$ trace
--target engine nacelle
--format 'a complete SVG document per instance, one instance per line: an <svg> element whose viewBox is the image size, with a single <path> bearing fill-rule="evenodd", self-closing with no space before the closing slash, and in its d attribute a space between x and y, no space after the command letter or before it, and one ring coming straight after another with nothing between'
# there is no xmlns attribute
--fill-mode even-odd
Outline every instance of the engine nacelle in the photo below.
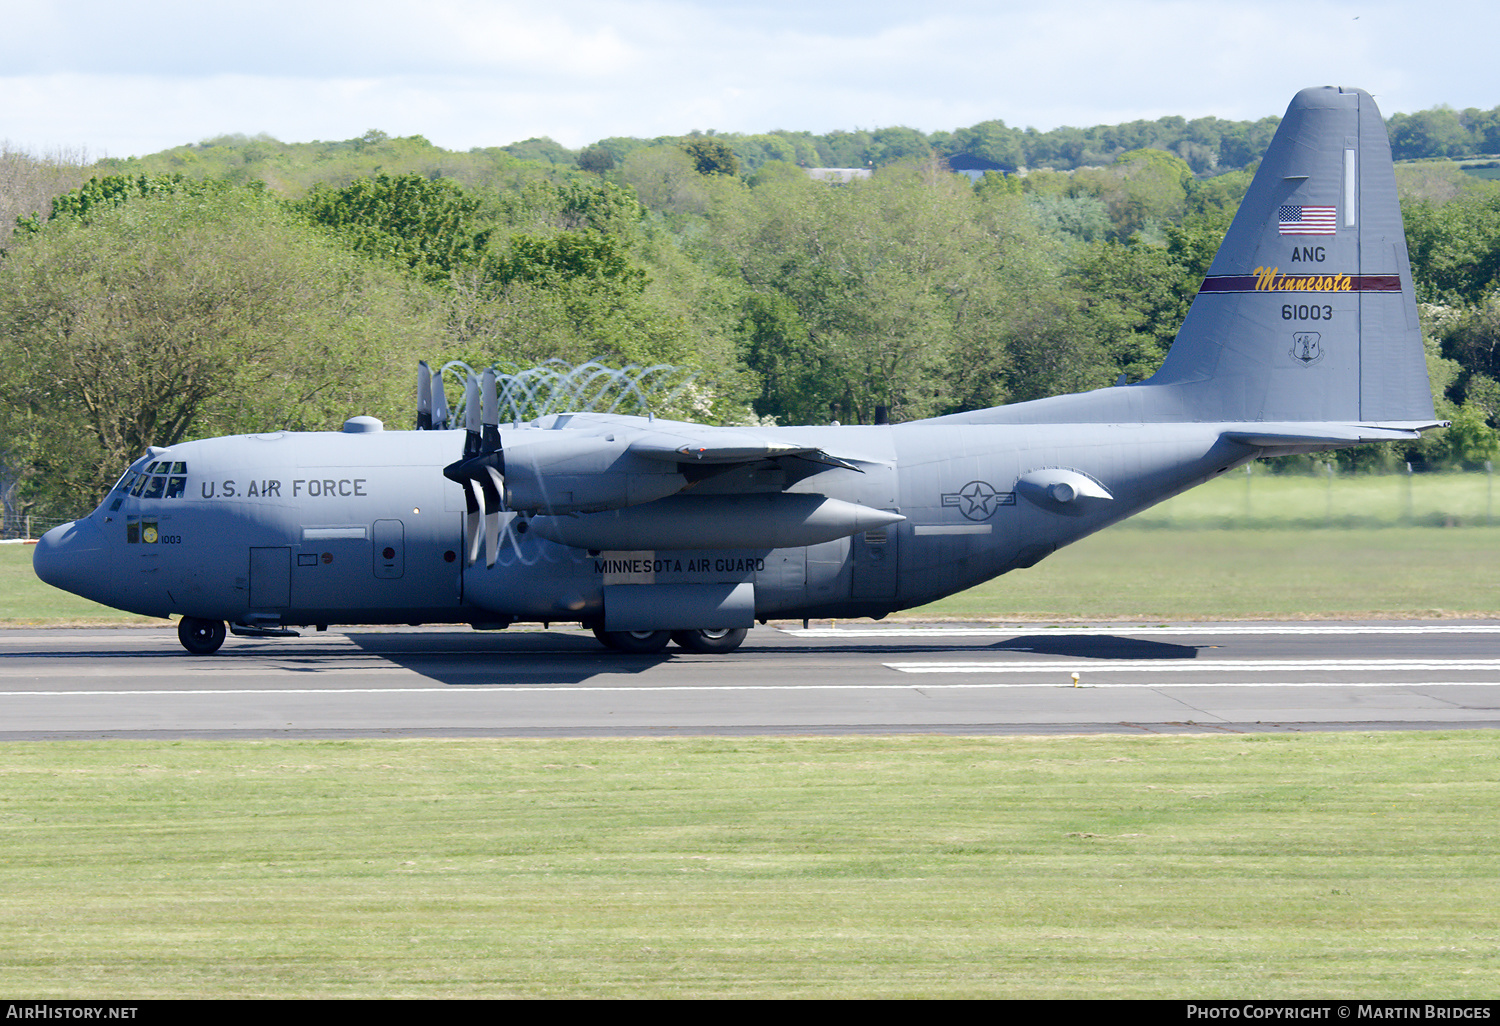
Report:
<svg viewBox="0 0 1500 1026"><path fill-rule="evenodd" d="M629 452L625 440L603 439L596 435L565 432L538 432L534 438L525 434L505 436L504 461L505 507L518 513L554 515L596 512L644 504L677 493L689 483L673 463L641 457Z"/></svg>
<svg viewBox="0 0 1500 1026"><path fill-rule="evenodd" d="M774 549L813 545L905 521L901 514L814 494L777 493L727 496L682 496L657 504L575 517L541 517L530 521L529 529L549 540L588 550Z"/></svg>

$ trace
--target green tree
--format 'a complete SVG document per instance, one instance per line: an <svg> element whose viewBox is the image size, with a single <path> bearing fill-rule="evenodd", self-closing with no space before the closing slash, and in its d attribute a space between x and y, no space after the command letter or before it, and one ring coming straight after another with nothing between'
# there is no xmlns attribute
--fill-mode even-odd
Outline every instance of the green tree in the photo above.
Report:
<svg viewBox="0 0 1500 1026"><path fill-rule="evenodd" d="M1160 223L1181 218L1186 210L1188 186L1193 179L1192 171L1182 159L1159 149L1147 148L1129 151L1121 155L1112 166L1096 171L1081 171L1074 174L1071 190L1074 195L1093 193L1106 203L1118 238L1126 238L1153 222Z"/></svg>
<svg viewBox="0 0 1500 1026"><path fill-rule="evenodd" d="M600 175L615 169L617 163L615 155L607 148L597 145L591 145L580 151L577 162L578 169Z"/></svg>
<svg viewBox="0 0 1500 1026"><path fill-rule="evenodd" d="M167 196L176 194L195 195L216 191L221 192L228 188L226 183L191 180L180 174L139 175L94 176L86 183L73 190L54 197L47 217L34 216L20 220L19 227L28 232L39 231L43 223L59 217L68 217L87 221L97 213L116 207L134 198Z"/></svg>
<svg viewBox="0 0 1500 1026"><path fill-rule="evenodd" d="M1451 424L1442 434L1450 462L1470 470L1478 469L1500 451L1500 440L1495 429L1487 423L1484 411L1476 405L1464 404L1452 416Z"/></svg>
<svg viewBox="0 0 1500 1026"><path fill-rule="evenodd" d="M0 253L4 250L18 221L23 219L38 226L56 197L78 187L86 174L83 156L61 152L37 156L0 141Z"/></svg>
<svg viewBox="0 0 1500 1026"><path fill-rule="evenodd" d="M331 245L263 195L238 188L195 197L153 196L50 223L0 260L0 433L7 441L6 460L23 475L30 500L46 511L76 515L91 507L125 465L151 445L168 445L196 435L289 428L332 428L353 412L402 418L414 352L435 335L436 320L426 320L398 278Z"/></svg>
<svg viewBox="0 0 1500 1026"><path fill-rule="evenodd" d="M1491 185L1481 191L1470 193L1437 206L1426 201L1406 202L1402 207L1408 245L1419 301L1475 304L1500 281L1500 185Z"/></svg>
<svg viewBox="0 0 1500 1026"><path fill-rule="evenodd" d="M515 283L550 287L583 280L618 291L639 295L645 287L646 272L634 266L616 238L599 232L564 232L550 236L514 235L510 240L509 252L494 261L492 277L503 286Z"/></svg>
<svg viewBox="0 0 1500 1026"><path fill-rule="evenodd" d="M738 176L740 169L739 161L732 148L724 141L718 138L701 136L688 139L683 144L682 149L692 161L697 173L704 176L715 175Z"/></svg>
<svg viewBox="0 0 1500 1026"><path fill-rule="evenodd" d="M336 229L353 249L375 257L387 259L406 266L427 281L444 281L459 266L475 260L485 244L488 232L478 229L474 219L480 203L455 182L447 179L428 179L418 174L380 175L373 178L361 178L340 189L317 187L297 206L312 222Z"/></svg>

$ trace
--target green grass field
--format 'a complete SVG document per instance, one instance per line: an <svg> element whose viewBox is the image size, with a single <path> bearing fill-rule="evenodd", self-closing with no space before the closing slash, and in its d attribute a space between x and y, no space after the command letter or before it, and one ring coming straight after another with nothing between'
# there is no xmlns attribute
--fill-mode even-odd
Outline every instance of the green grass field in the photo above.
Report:
<svg viewBox="0 0 1500 1026"><path fill-rule="evenodd" d="M1142 528L1201 529L1302 529L1368 527L1463 527L1500 525L1500 511L1492 477L1483 473L1455 473L1371 475L1272 475L1262 465L1253 465L1251 474L1236 470L1134 517L1129 523Z"/></svg>
<svg viewBox="0 0 1500 1026"><path fill-rule="evenodd" d="M8 997L902 997L1493 998L1500 993L1500 872L1493 811L1500 806L1500 737L1475 733L1047 738L873 738L34 743L0 745L0 990Z"/></svg>
<svg viewBox="0 0 1500 1026"><path fill-rule="evenodd" d="M1178 620L1262 618L1396 618L1493 617L1500 611L1500 528L1403 528L1328 530L1155 530L1121 526L1095 535L1062 550L1031 569L1013 572L970 590L900 615L921 619L1081 619Z"/></svg>
<svg viewBox="0 0 1500 1026"><path fill-rule="evenodd" d="M0 749L0 996L14 998L344 997L831 997L1490 998L1500 994L1500 858L1493 825L1500 802L1500 734L1458 730L1446 733L1042 738L967 737L11 743ZM1500 527L1484 526L1485 479L1414 479L1410 515L1398 479L1351 479L1354 513L1331 514L1325 479L1254 477L1245 513L1245 480L1224 479L917 616L1010 619L1499 615ZM29 546L0 545L0 623L140 622L45 587L31 575ZM1324 526L1357 514L1357 528Z"/></svg>

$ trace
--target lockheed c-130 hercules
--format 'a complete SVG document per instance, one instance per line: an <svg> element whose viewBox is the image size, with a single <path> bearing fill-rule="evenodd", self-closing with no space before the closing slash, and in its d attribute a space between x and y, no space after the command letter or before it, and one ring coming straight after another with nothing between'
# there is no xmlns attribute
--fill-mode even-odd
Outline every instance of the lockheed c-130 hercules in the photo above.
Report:
<svg viewBox="0 0 1500 1026"><path fill-rule="evenodd" d="M387 431L373 418L355 417L339 432L246 435L185 442L141 456L93 514L49 531L37 544L33 566L44 581L111 606L154 617L180 613L179 639L194 654L217 651L230 623L237 634L281 635L302 624L582 623L615 649L654 653L672 640L694 652L730 652L758 619L877 617L931 601L1038 561L1062 546L1256 458L1416 437L1435 422L1386 130L1372 97L1359 90L1317 87L1295 96L1160 371L1138 383L907 423L863 426L719 427L603 413L559 414L500 428L492 378L468 381L467 431L441 429L446 403L423 370L417 431Z"/></svg>

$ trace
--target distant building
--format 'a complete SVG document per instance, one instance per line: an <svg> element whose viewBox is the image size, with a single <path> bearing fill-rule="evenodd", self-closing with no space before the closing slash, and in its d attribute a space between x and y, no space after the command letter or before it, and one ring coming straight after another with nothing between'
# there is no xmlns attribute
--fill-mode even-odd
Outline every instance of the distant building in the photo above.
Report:
<svg viewBox="0 0 1500 1026"><path fill-rule="evenodd" d="M963 174L973 182L977 182L989 170L1005 175L1017 174L1017 170L969 153L958 153L946 158L947 167L955 173Z"/></svg>
<svg viewBox="0 0 1500 1026"><path fill-rule="evenodd" d="M873 173L870 169L854 168L808 168L804 169L810 178L816 181L830 182L836 184L844 184L857 179L869 179Z"/></svg>

